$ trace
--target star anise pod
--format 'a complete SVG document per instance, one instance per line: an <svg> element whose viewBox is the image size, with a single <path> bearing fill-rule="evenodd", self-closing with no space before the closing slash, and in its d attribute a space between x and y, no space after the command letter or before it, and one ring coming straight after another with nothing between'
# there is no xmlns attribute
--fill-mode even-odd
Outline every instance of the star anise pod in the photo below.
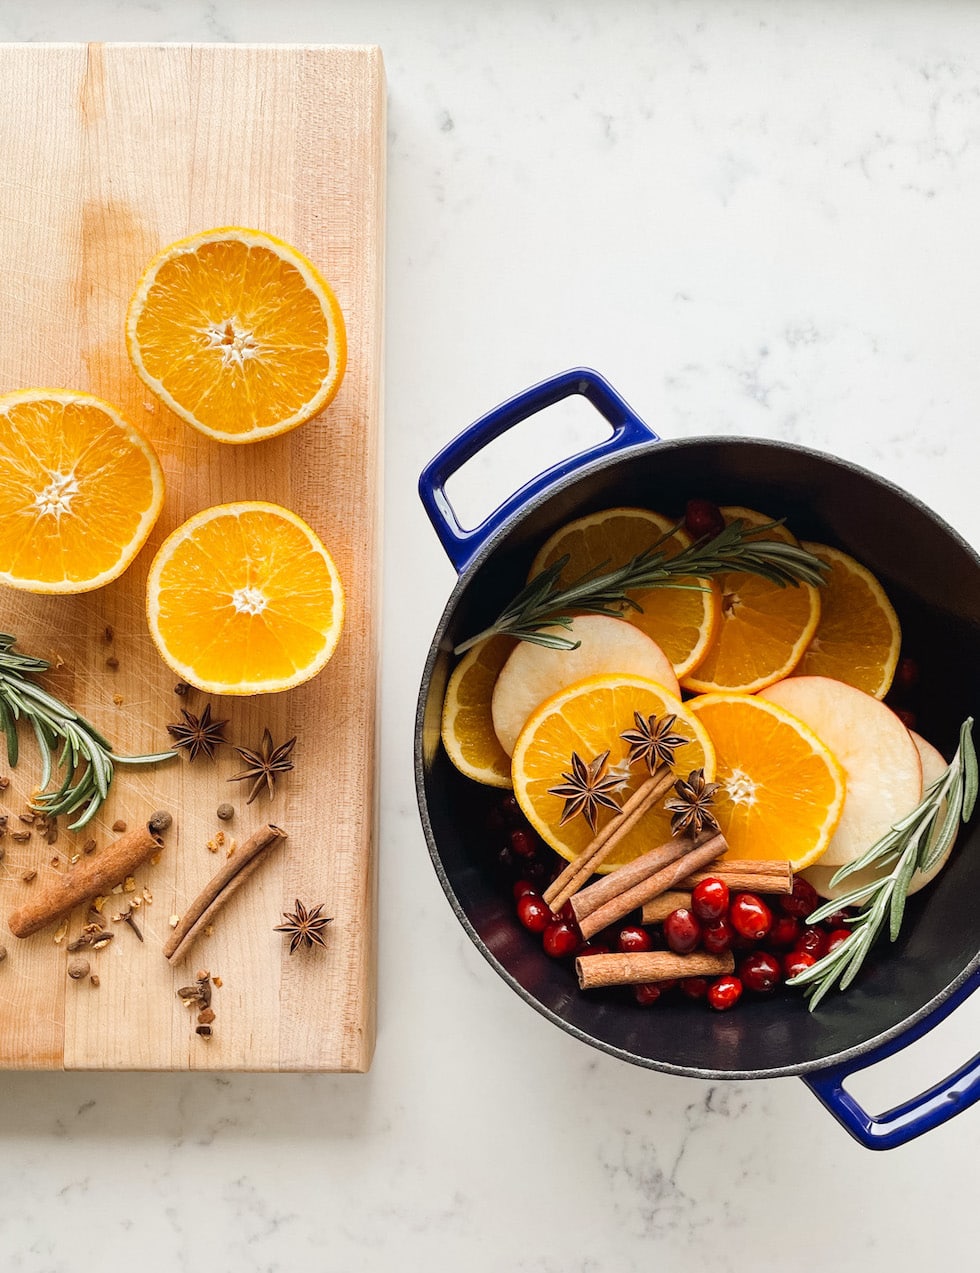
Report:
<svg viewBox="0 0 980 1273"><path fill-rule="evenodd" d="M182 708L181 714L185 722L167 725L167 730L173 739L173 746L186 750L191 761L200 753L213 760L216 747L226 741L223 732L228 720L212 720L210 704L207 704L199 717Z"/></svg>
<svg viewBox="0 0 980 1273"><path fill-rule="evenodd" d="M323 935L327 926L333 918L323 916L323 903L309 910L296 898L294 912L283 912L283 918L286 922L275 927L274 931L290 934L289 952L291 956L302 944L311 949L315 946L327 947Z"/></svg>
<svg viewBox="0 0 980 1273"><path fill-rule="evenodd" d="M645 718L638 712L634 712L635 729L624 731L620 737L630 745L628 760L630 764L643 760L651 774L661 765L669 766L673 763L675 750L690 741L686 736L670 732L676 720L676 714L668 714L659 718L654 715Z"/></svg>
<svg viewBox="0 0 980 1273"><path fill-rule="evenodd" d="M598 808L604 806L620 812L620 804L607 793L622 784L621 776L606 776L609 753L608 749L588 765L573 751L571 758L572 773L562 773L564 784L548 789L550 793L564 798L565 804L559 826L580 813L584 816L592 832L596 831Z"/></svg>
<svg viewBox="0 0 980 1273"><path fill-rule="evenodd" d="M675 798L664 802L664 808L672 813L671 830L674 835L688 834L696 838L706 829L714 831L719 830L719 825L710 808L714 795L720 788L720 784L707 782L702 767L690 772L687 779L678 779L674 784Z"/></svg>
<svg viewBox="0 0 980 1273"><path fill-rule="evenodd" d="M269 729L265 727L261 749L235 748L246 765L246 769L228 779L228 781L252 781L253 784L247 799L247 804L251 804L265 783L270 798L274 796L276 776L293 769L293 763L289 758L297 740L295 736L279 746L275 746Z"/></svg>

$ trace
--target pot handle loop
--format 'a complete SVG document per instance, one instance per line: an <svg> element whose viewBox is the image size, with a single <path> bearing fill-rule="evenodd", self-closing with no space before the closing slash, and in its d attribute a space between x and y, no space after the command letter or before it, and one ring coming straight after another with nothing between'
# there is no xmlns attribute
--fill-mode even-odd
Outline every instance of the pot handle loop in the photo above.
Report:
<svg viewBox="0 0 980 1273"><path fill-rule="evenodd" d="M590 368L578 367L563 371L521 392L485 414L446 445L423 470L419 480L419 495L434 529L457 572L461 573L489 538L516 511L564 477L598 459L642 443L659 440L659 436L649 428L600 374ZM582 394L613 427L612 436L551 466L506 499L476 527L466 531L460 524L444 490L446 480L484 447L518 423L573 394Z"/></svg>
<svg viewBox="0 0 980 1273"><path fill-rule="evenodd" d="M896 1053L923 1036L980 986L979 968L937 1008L908 1030L853 1062L846 1062L803 1077L804 1081L822 1103L861 1144L870 1149L883 1150L898 1147L939 1126L980 1100L980 1053L930 1089L880 1115L870 1115L842 1085L846 1078Z"/></svg>

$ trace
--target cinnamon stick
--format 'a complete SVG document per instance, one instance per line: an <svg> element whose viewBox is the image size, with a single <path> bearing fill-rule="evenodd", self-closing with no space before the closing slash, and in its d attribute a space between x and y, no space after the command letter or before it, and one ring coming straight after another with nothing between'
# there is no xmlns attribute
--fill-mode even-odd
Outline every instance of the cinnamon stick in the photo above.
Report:
<svg viewBox="0 0 980 1273"><path fill-rule="evenodd" d="M154 853L163 847L162 833L170 826L171 816L164 811L152 815L146 824L126 833L103 849L97 856L85 858L67 872L48 879L37 895L10 915L8 925L15 937L24 938L69 914L75 906L109 892L145 863Z"/></svg>
<svg viewBox="0 0 980 1273"><path fill-rule="evenodd" d="M673 784L674 779L670 766L662 765L634 792L621 809L597 834L581 853L561 873L543 894L543 900L554 910L558 910L576 893L595 870L610 854L623 837L629 833L654 802L662 796Z"/></svg>
<svg viewBox="0 0 980 1273"><path fill-rule="evenodd" d="M694 871L706 865L728 849L724 835L716 833L693 842L684 838L676 838L619 868L572 898L571 905L583 937L587 941L599 931L660 894L674 888Z"/></svg>
<svg viewBox="0 0 980 1273"><path fill-rule="evenodd" d="M186 910L165 944L163 953L171 964L179 963L215 914L237 890L261 865L270 850L286 839L286 833L270 823L255 832L239 848L234 857L228 859Z"/></svg>
<svg viewBox="0 0 980 1273"><path fill-rule="evenodd" d="M703 879L716 878L723 880L733 890L743 890L764 893L790 895L793 888L793 872L789 863L776 861L756 862L749 860L730 859L709 868L693 873L685 883L684 887L692 887Z"/></svg>
<svg viewBox="0 0 980 1273"><path fill-rule="evenodd" d="M760 862L729 859L692 873L688 878L682 881L680 890L662 894L643 905L642 920L644 924L660 922L674 909L691 906L691 891L697 883L710 878L723 880L731 890L748 891L765 894L792 894L793 872L788 862Z"/></svg>
<svg viewBox="0 0 980 1273"><path fill-rule="evenodd" d="M734 971L734 958L731 952L715 955L703 952L681 955L665 951L599 954L579 957L574 962L580 988L584 990L620 985L644 984L678 978L719 976Z"/></svg>
<svg viewBox="0 0 980 1273"><path fill-rule="evenodd" d="M642 924L649 924L657 923L662 921L675 910L681 908L690 909L692 900L690 891L669 890L643 904L642 912Z"/></svg>

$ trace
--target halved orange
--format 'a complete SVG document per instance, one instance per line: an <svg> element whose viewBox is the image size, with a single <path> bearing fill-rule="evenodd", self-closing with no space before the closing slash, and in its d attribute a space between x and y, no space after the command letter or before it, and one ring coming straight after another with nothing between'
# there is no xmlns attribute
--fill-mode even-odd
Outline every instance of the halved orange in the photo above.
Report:
<svg viewBox="0 0 980 1273"><path fill-rule="evenodd" d="M244 502L211 507L190 518L164 541L151 566L147 584L147 612L151 634L164 660L187 682L213 694L241 695L282 691L304 682L321 670L333 653L341 633L345 602L341 580L332 558L311 528L292 511L267 502Z"/></svg>
<svg viewBox="0 0 980 1273"><path fill-rule="evenodd" d="M451 761L462 773L480 783L501 788L512 788L511 759L499 743L493 724L491 709L492 692L499 672L516 645L516 639L505 635L496 635L485 640L465 653L450 676L444 701L441 728L444 747Z"/></svg>
<svg viewBox="0 0 980 1273"><path fill-rule="evenodd" d="M711 694L692 699L687 705L710 736L716 755L716 781L722 784L712 809L729 844L729 858L788 861L795 871L814 864L826 850L843 811L845 795L845 773L833 754L807 726L776 704L744 694Z"/></svg>
<svg viewBox="0 0 980 1273"><path fill-rule="evenodd" d="M566 554L570 557L559 578L563 586L591 570L612 570L620 567L667 534L676 523L658 513L635 507L616 507L578 518L558 529L541 548L533 561L530 575L536 575ZM642 610L624 609L623 618L647 634L665 651L679 679L697 667L709 647L720 618L720 591L710 580L684 576L676 582L692 587L651 589L630 595ZM662 546L669 557L691 545L691 537L679 528Z"/></svg>
<svg viewBox="0 0 980 1273"><path fill-rule="evenodd" d="M709 648L695 671L680 679L684 688L697 692L730 692L753 693L789 675L799 662L816 629L820 616L820 589L807 584L781 586L755 575L742 572L727 572L715 578L721 593L721 619ZM774 520L754 510L731 506L720 509L727 525L740 518L750 526L761 526ZM782 525L754 537L797 542L794 536Z"/></svg>
<svg viewBox="0 0 980 1273"><path fill-rule="evenodd" d="M677 748L673 767L678 776L686 777L691 770L703 767L707 778L714 777L715 753L706 730L687 706L657 683L637 676L603 675L585 678L553 695L536 709L521 732L512 759L513 791L525 815L542 838L567 860L575 858L594 837L584 817L576 817L559 826L566 802L548 790L562 783L564 774L570 771L573 752L587 764L608 750L610 773L622 775L618 798L623 804L649 775L644 766L627 764L629 745L621 738L624 731L635 729L634 713L647 717L673 714L676 718L672 731L691 740ZM670 816L659 803L646 812L597 870L606 873L670 838ZM603 810L599 818L616 816L612 811Z"/></svg>
<svg viewBox="0 0 980 1273"><path fill-rule="evenodd" d="M147 267L130 302L126 329L128 349L136 371L155 394L181 418L210 437L235 444L278 435L301 424L325 408L337 393L346 366L346 335L342 312L332 289L310 261L288 243L260 231L238 227L224 227L190 236L166 247Z"/></svg>
<svg viewBox="0 0 980 1273"><path fill-rule="evenodd" d="M156 522L164 497L164 475L150 442L113 407L88 393L30 388L0 397L0 583L38 593L78 593L98 588L119 576L136 556Z"/></svg>
<svg viewBox="0 0 980 1273"><path fill-rule="evenodd" d="M881 699L888 693L897 665L901 643L901 631L898 618L880 582L866 567L844 552L824 544L805 542L801 546L829 566L821 590L821 614L816 630L793 675L816 675L842 681Z"/></svg>

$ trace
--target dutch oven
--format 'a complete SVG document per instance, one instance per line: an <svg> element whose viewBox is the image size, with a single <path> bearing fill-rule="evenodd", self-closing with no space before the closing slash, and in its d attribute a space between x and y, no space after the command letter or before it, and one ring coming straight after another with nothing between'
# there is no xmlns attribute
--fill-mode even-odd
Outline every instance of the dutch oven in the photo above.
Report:
<svg viewBox="0 0 980 1273"><path fill-rule="evenodd" d="M415 764L418 803L431 858L447 897L465 931L493 968L526 1002L567 1033L620 1059L664 1072L718 1081L798 1075L852 1135L870 1148L892 1148L942 1123L980 1098L980 1054L929 1090L878 1116L867 1113L843 1086L846 1077L905 1047L943 1019L980 984L977 899L980 895L980 817L962 829L950 862L934 883L911 899L897 944L882 948L846 993L833 993L811 1014L802 995L787 993L720 1014L665 999L649 1012L615 996L597 998L578 992L570 967L544 956L538 939L517 924L510 894L493 870L487 823L499 792L478 786L457 772L440 745L441 710L455 645L488 626L523 583L535 552L553 531L573 518L616 505L643 506L679 516L689 495L755 508L786 520L797 536L835 545L863 561L881 581L901 617L904 647L917 653L922 668L918 730L950 757L962 719L980 709L980 557L929 508L890 482L839 458L795 445L738 437L662 441L592 369L574 368L534 386L489 412L447 445L425 469L418 484L425 509L459 576L433 638L421 683L416 721ZM609 438L536 476L474 529L462 529L444 490L448 477L501 433L573 393L582 395L612 426Z"/></svg>

